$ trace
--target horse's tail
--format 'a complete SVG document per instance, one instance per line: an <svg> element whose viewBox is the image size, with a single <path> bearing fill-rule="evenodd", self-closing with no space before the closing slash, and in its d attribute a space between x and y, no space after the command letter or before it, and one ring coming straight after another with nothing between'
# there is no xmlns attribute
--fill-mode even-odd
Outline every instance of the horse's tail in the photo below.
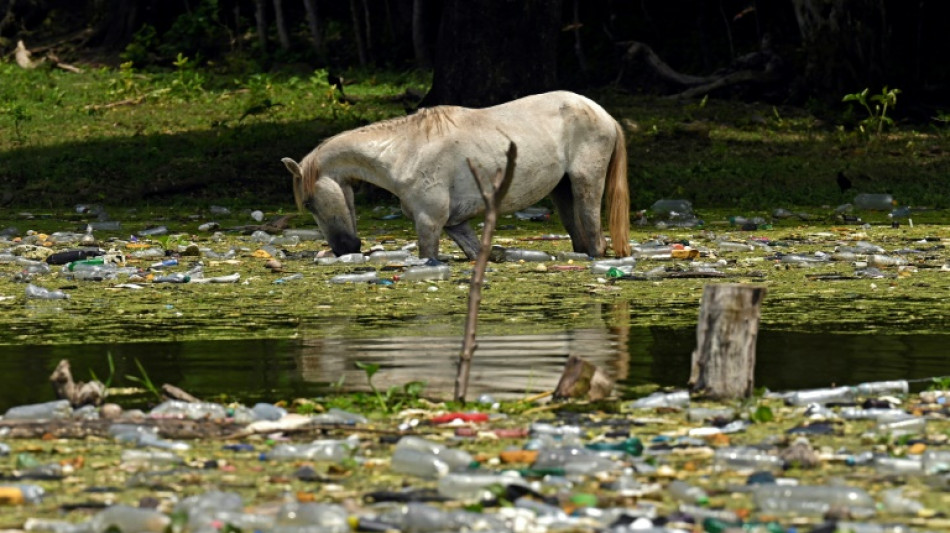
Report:
<svg viewBox="0 0 950 533"><path fill-rule="evenodd" d="M629 187L627 175L628 165L625 136L619 124L615 120L616 137L614 149L608 166L606 180L606 203L608 215L608 226L611 237L612 247L618 257L626 257L632 254L629 242L630 208Z"/></svg>

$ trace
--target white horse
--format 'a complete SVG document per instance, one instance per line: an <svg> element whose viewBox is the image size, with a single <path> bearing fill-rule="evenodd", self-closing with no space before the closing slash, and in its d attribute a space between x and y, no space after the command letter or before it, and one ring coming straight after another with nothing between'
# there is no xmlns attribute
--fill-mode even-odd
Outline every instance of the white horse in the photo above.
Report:
<svg viewBox="0 0 950 533"><path fill-rule="evenodd" d="M485 109L445 106L423 109L412 115L383 121L333 136L316 147L299 164L287 157L282 160L293 176L293 190L298 209L309 209L336 255L359 252L353 191L354 182L365 181L389 191L400 199L403 212L415 222L420 257L437 258L440 233L444 229L470 259L476 257L480 244L468 221L484 210L484 204L467 160L483 175L490 176L506 166L506 150L512 140L518 147L514 177L499 209L503 213L524 209L551 194L561 219L572 240L574 250L595 257L603 256L606 247L601 228L601 201L605 194L613 249L618 256L629 256L629 201L625 137L619 125L602 107L584 96L560 91L531 96Z"/></svg>

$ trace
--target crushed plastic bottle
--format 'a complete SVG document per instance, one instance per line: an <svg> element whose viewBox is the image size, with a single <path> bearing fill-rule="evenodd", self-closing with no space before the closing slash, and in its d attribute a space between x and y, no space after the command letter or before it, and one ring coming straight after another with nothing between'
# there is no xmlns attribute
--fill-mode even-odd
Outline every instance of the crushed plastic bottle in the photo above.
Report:
<svg viewBox="0 0 950 533"><path fill-rule="evenodd" d="M472 472L470 473L448 473L438 479L437 488L439 494L448 498L459 500L484 500L492 498L493 494L492 489L499 486L504 487L512 484L517 485L527 486L526 481L514 472L507 472L500 474L488 472Z"/></svg>
<svg viewBox="0 0 950 533"><path fill-rule="evenodd" d="M55 300L64 299L69 299L69 295L61 290L51 290L28 283L25 290L26 298L31 299Z"/></svg>
<svg viewBox="0 0 950 533"><path fill-rule="evenodd" d="M93 533L103 533L116 530L125 532L156 533L164 533L171 523L171 518L156 510L125 505L113 505L101 511L90 519L88 526Z"/></svg>
<svg viewBox="0 0 950 533"><path fill-rule="evenodd" d="M315 262L320 265L345 264L359 264L364 263L368 260L362 253L356 252L357 253L346 254L338 257L332 256L317 257Z"/></svg>
<svg viewBox="0 0 950 533"><path fill-rule="evenodd" d="M713 461L714 465L720 468L739 469L747 469L771 471L781 471L784 467L784 460L778 456L767 451L753 447L740 446L736 447L726 447L717 449L714 454Z"/></svg>
<svg viewBox="0 0 950 533"><path fill-rule="evenodd" d="M650 208L651 212L657 215L663 215L671 217L680 216L687 216L693 214L693 205L689 200L681 199L660 199L653 203Z"/></svg>
<svg viewBox="0 0 950 533"><path fill-rule="evenodd" d="M615 460L597 451L575 446L562 446L539 449L537 457L532 465L532 469L539 471L561 470L566 475L588 475L619 470L622 465Z"/></svg>
<svg viewBox="0 0 950 533"><path fill-rule="evenodd" d="M524 261L525 262L542 262L551 261L552 257L546 252L535 250L512 248L505 248L504 253L505 261L512 262Z"/></svg>
<svg viewBox="0 0 950 533"><path fill-rule="evenodd" d="M177 418L198 419L223 420L227 418L227 412L223 406L209 402L187 402L176 400L168 400L153 408L149 413L149 417L156 418Z"/></svg>
<svg viewBox="0 0 950 533"><path fill-rule="evenodd" d="M397 443L391 459L391 468L396 472L424 478L435 478L443 476L452 471L463 471L469 468L474 460L471 455L463 450L448 448L440 444L416 436L404 436Z"/></svg>
<svg viewBox="0 0 950 533"><path fill-rule="evenodd" d="M617 269L627 274L631 273L636 264L636 258L632 256L625 257L627 258L604 259L593 261L590 266L590 271L594 274L605 274L613 268Z"/></svg>

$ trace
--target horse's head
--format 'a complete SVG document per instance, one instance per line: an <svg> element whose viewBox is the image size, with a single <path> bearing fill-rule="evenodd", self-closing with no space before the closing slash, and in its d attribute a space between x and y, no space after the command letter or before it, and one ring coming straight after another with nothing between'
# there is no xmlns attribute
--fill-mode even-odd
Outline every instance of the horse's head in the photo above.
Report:
<svg viewBox="0 0 950 533"><path fill-rule="evenodd" d="M283 158L282 161L293 176L293 190L295 202L300 212L305 209L311 213L327 240L333 252L338 256L360 251L361 242L356 234L355 221L355 214L350 211L345 194L339 183L328 177L319 175L319 170L313 165L307 165L303 168L291 158Z"/></svg>

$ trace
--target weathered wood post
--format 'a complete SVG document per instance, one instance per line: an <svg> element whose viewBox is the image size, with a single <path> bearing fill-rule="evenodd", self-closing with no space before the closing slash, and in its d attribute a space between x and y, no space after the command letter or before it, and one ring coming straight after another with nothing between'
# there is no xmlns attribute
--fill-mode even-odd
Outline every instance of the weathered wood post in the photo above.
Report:
<svg viewBox="0 0 950 533"><path fill-rule="evenodd" d="M697 346L692 355L692 365L689 385L692 391L716 399L748 397L753 393L757 334L760 316L760 305L766 291L765 287L741 284L724 283L705 285L697 325Z"/></svg>

